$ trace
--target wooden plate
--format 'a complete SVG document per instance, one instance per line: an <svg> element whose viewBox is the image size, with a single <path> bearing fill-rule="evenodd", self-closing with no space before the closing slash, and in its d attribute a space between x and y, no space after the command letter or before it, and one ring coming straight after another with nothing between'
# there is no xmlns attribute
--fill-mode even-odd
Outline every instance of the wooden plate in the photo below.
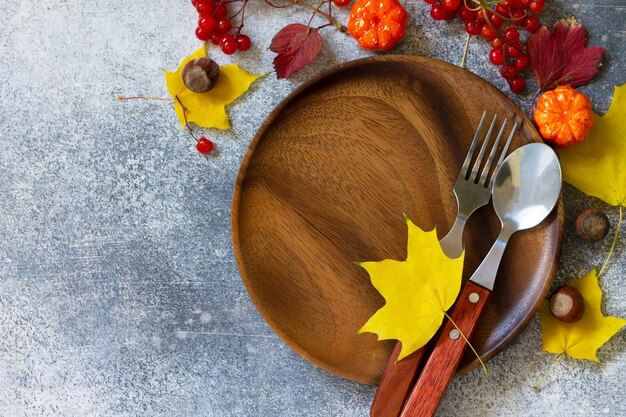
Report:
<svg viewBox="0 0 626 417"><path fill-rule="evenodd" d="M270 114L252 141L242 163L233 194L232 227L235 256L245 285L257 308L275 332L300 355L326 370L353 381L376 384L382 374L394 341L377 342L375 334L356 336L356 332L385 301L374 289L366 272L352 261L406 258L406 229L403 212L426 231L437 226L440 238L447 232L457 211L452 188L483 110L523 121L511 147L540 140L539 135L520 109L486 81L462 69L440 61L413 56L380 56L343 64L299 87ZM527 325L547 292L555 273L562 241L563 212L561 202L558 209L537 228L513 235L499 270L493 296L472 343L486 360L505 347ZM499 233L500 225L490 205L471 216L464 237L467 250L464 276L467 280ZM470 353L461 362L465 371L478 364Z"/></svg>

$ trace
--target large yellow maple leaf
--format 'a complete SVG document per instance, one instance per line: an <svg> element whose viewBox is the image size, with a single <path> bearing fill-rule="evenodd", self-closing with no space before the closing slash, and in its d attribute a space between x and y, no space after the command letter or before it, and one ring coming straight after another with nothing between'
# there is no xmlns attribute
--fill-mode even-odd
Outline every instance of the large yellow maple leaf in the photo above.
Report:
<svg viewBox="0 0 626 417"><path fill-rule="evenodd" d="M182 77L182 70L189 61L206 56L204 45L191 55L182 60L176 72L169 72L164 70L167 88L169 93L174 99L174 105L176 113L183 128L189 121L203 127L226 129L230 127L225 107L247 91L250 86L259 76L250 73L240 68L237 64L233 64L220 67L219 79L214 88L205 93L197 93L190 90L185 86Z"/></svg>
<svg viewBox="0 0 626 417"><path fill-rule="evenodd" d="M578 290L583 297L585 306L584 313L581 319L573 323L565 323L555 318L549 311L549 303L544 303L541 310L541 325L543 337L543 348L548 352L558 354L565 353L571 357L579 359L586 359L599 362L595 352L626 324L626 320L618 317L608 317L603 315L601 308L602 291L598 283L598 276L595 269L581 279L573 279L568 284Z"/></svg>
<svg viewBox="0 0 626 417"><path fill-rule="evenodd" d="M619 87L615 87L613 99L609 109L604 116L596 116L595 125L587 139L583 142L569 148L557 149L560 158L564 180L573 185L586 194L597 197L612 205L626 205L626 84Z"/></svg>
<svg viewBox="0 0 626 417"><path fill-rule="evenodd" d="M377 262L364 262L359 264L369 273L373 285L386 300L386 304L375 313L358 332L367 332L376 333L379 340L396 339L402 342L402 348L398 360L411 354L426 344L434 335L440 327L446 311L452 306L458 295L461 286L464 254L455 259L448 258L442 250L437 237L436 229L426 233L406 218L408 230L407 260L401 261L387 259Z"/></svg>

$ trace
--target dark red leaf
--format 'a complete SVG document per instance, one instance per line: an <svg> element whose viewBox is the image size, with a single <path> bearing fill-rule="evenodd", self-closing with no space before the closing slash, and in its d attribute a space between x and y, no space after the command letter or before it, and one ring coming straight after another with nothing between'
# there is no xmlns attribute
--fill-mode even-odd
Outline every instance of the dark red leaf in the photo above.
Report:
<svg viewBox="0 0 626 417"><path fill-rule="evenodd" d="M560 85L568 85L574 88L587 84L597 73L605 52L604 48L594 46L586 48L587 38L587 32L580 22L572 19L558 21L551 31L545 26L528 38L527 45L528 54L533 73L541 91L548 90Z"/></svg>
<svg viewBox="0 0 626 417"><path fill-rule="evenodd" d="M318 30L302 24L290 24L279 31L274 37L269 48L273 52L278 53L273 62L278 78L288 78L294 73L298 71L313 61L320 51L322 44L322 39Z"/></svg>

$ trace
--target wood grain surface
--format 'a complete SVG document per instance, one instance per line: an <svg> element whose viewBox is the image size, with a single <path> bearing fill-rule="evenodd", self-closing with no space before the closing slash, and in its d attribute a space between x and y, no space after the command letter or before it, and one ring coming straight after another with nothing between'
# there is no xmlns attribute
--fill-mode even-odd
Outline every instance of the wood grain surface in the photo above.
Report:
<svg viewBox="0 0 626 417"><path fill-rule="evenodd" d="M356 335L357 331L385 301L374 289L366 272L354 261L406 258L406 229L403 212L426 231L436 227L441 238L452 224L456 206L452 187L483 110L523 121L511 149L540 138L525 116L506 96L478 77L453 65L426 58L406 56L382 56L345 63L299 87L272 112L253 140L243 160L233 194L232 227L235 256L243 281L253 301L273 330L300 355L328 371L358 382L374 384L381 378L394 341L377 342L375 334ZM502 349L527 325L548 289L556 269L562 241L563 204L539 227L513 236L501 265L492 298L471 341L485 361ZM499 223L490 205L478 210L470 219L465 230L466 256L464 278L469 277L498 235ZM474 356L465 354L460 366L468 369L477 365Z"/></svg>

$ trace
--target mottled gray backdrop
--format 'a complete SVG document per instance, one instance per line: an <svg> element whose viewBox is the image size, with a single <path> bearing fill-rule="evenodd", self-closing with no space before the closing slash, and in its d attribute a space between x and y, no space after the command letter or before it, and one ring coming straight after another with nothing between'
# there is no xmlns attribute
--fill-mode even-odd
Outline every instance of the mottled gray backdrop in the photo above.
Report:
<svg viewBox="0 0 626 417"><path fill-rule="evenodd" d="M207 131L219 147L219 156L207 159L196 152L190 136L182 132L169 102L118 102L116 95L167 95L161 68L175 69L181 59L200 45L194 36L196 14L188 0L125 1L121 0L2 0L0 25L0 416L366 416L375 389L332 376L302 359L275 336L256 311L243 286L234 261L229 228L231 192L240 161L253 134L271 109L302 81L338 63L367 55L348 37L331 28L324 30L325 45L314 64L287 82L269 75L256 83L248 95L230 107L233 132ZM536 318L514 343L489 363L490 375L475 371L454 380L441 406L440 416L626 416L626 332L621 332L598 352L602 363L564 359L539 395L529 388L556 359L542 350L539 324ZM547 1L546 22L553 22L556 16L577 15L588 25L593 43L609 48L606 65L597 81L585 88L599 112L607 111L613 84L626 82L626 0ZM411 19L407 35L395 52L430 56L458 64L465 36L460 23L433 23L422 0L409 0ZM273 54L266 50L272 35L286 23L307 21L309 11L271 9L261 0L252 3L246 28L255 43L250 51L230 58L217 53L220 62L236 61L255 73L269 73ZM593 245L583 244L573 234L572 221L579 209L606 206L568 186L565 191L567 229L558 283L583 274L603 261L611 239ZM626 317L626 264L620 239L615 260L603 279L605 312ZM505 90L505 83L487 61L487 42L472 41L467 68ZM617 211L609 207L614 225ZM520 99L527 108L529 96Z"/></svg>

